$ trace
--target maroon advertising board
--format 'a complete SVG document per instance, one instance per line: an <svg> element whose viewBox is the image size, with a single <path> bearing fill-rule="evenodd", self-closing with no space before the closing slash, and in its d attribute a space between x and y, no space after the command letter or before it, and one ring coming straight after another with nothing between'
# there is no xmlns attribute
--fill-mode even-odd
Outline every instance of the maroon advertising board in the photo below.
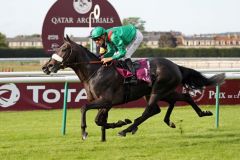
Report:
<svg viewBox="0 0 240 160"><path fill-rule="evenodd" d="M21 83L17 84L0 84L0 111L19 110L23 110L54 109L58 109L62 108L64 99L64 83L34 83L32 84ZM220 105L240 105L240 80L235 79L233 80L228 80L221 86L220 91ZM67 104L69 108L79 108L83 105L87 103L87 97L86 92L81 83L73 83L69 84ZM215 91L215 87L206 87L202 93L196 92L192 94L193 98L198 105L215 105ZM143 98L136 101L121 105L116 107L144 107L146 104ZM177 102L178 106L188 105L188 104L181 102ZM178 91L184 93L185 89L179 86ZM160 103L160 106L166 106L166 103Z"/></svg>
<svg viewBox="0 0 240 160"><path fill-rule="evenodd" d="M57 0L49 10L45 17L43 24L42 31L42 38L44 50L48 53L53 53L56 49L56 48L60 47L63 42L65 28L70 27L75 27L80 28L80 33L82 28L89 28L99 26L106 28L109 28L122 25L118 14L112 5L106 0Z"/></svg>

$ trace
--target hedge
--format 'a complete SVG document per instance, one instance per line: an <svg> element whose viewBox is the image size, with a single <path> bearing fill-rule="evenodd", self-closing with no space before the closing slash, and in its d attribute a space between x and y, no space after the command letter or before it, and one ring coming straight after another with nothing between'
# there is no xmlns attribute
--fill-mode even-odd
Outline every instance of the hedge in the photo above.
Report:
<svg viewBox="0 0 240 160"><path fill-rule="evenodd" d="M132 56L137 57L240 57L240 48L219 49L215 48L207 48L209 49L203 48L194 49L176 48L167 48L169 49L158 48L154 49L150 48L144 48L142 49L138 49L134 55Z"/></svg>
<svg viewBox="0 0 240 160"><path fill-rule="evenodd" d="M27 58L44 57L50 57L51 55L44 53L46 52L42 49L35 48L19 49L2 48L0 48L0 58Z"/></svg>

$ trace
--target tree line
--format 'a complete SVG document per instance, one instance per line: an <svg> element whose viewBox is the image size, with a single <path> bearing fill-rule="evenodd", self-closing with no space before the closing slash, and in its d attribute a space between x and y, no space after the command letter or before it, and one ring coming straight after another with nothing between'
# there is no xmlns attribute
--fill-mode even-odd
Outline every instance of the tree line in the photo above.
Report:
<svg viewBox="0 0 240 160"><path fill-rule="evenodd" d="M9 47L8 46L6 39L6 36L4 34L0 32L0 47L3 48Z"/></svg>

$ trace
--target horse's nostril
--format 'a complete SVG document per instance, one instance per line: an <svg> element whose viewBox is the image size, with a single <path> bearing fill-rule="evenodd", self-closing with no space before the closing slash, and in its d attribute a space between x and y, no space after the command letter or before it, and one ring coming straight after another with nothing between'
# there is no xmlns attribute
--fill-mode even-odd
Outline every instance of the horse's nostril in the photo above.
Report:
<svg viewBox="0 0 240 160"><path fill-rule="evenodd" d="M43 69L41 70L47 70L47 67L45 66L41 68Z"/></svg>
<svg viewBox="0 0 240 160"><path fill-rule="evenodd" d="M53 64L49 64L48 67L48 68L52 68L53 66Z"/></svg>

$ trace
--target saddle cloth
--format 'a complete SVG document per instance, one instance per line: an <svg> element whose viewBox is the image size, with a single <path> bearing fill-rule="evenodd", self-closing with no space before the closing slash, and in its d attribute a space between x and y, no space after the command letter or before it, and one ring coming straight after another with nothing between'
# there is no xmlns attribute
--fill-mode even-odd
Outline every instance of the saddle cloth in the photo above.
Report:
<svg viewBox="0 0 240 160"><path fill-rule="evenodd" d="M148 59L139 59L141 60L134 61L133 64L136 70L136 76L138 80L140 80L144 81L148 83L151 83L150 70L150 65ZM121 75L125 78L128 78L132 76L133 74L128 70L123 61L118 61L116 67L116 69L120 75Z"/></svg>

